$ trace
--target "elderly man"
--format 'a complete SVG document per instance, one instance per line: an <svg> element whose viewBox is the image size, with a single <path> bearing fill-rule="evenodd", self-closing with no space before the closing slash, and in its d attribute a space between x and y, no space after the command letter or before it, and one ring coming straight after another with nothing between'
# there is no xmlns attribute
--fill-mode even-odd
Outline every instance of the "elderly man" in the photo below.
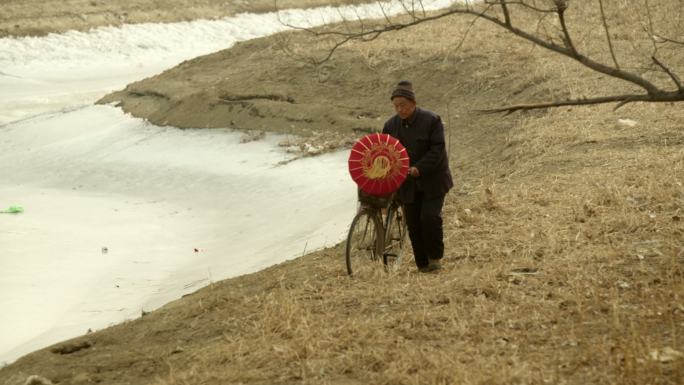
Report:
<svg viewBox="0 0 684 385"><path fill-rule="evenodd" d="M410 158L409 176L399 189L399 196L404 206L405 214L416 264L420 272L434 272L441 269L441 260L444 254L443 229L441 212L446 194L453 186L453 182L446 151L443 126L440 117L435 113L417 107L416 99L412 84L408 81L400 81L392 93L390 98L397 114L385 122L383 132L397 138L407 150Z"/></svg>

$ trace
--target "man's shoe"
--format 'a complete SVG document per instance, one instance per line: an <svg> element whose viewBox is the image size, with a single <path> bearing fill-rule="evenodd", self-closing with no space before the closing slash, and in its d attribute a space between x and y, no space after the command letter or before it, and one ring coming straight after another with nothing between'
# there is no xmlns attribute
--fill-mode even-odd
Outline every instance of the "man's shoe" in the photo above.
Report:
<svg viewBox="0 0 684 385"><path fill-rule="evenodd" d="M426 266L418 268L420 272L425 273L429 273L438 271L442 269L441 263L440 260L430 259L429 260L429 264Z"/></svg>
<svg viewBox="0 0 684 385"><path fill-rule="evenodd" d="M429 259L429 262L428 267L432 269L433 271L435 270L439 270L442 268L441 261L440 259Z"/></svg>

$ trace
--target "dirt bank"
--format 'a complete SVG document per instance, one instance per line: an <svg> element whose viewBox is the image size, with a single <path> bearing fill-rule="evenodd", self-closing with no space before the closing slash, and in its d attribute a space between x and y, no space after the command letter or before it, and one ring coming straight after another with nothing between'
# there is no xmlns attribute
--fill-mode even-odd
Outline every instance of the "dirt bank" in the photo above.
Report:
<svg viewBox="0 0 684 385"><path fill-rule="evenodd" d="M94 27L110 25L117 26L126 23L175 22L199 19L215 19L243 12L268 12L276 9L275 3L280 9L293 8L306 8L318 6L357 3L365 2L360 0L280 0L276 2L269 0L232 0L228 1L216 0L170 0L166 1L132 0L105 1L97 0L6 0L1 3L0 14L0 38L10 36L39 36L54 32L64 32L68 30L84 31Z"/></svg>
<svg viewBox="0 0 684 385"><path fill-rule="evenodd" d="M147 119L156 124L186 128L195 127L206 128L229 127L240 129L294 134L308 139L303 146L316 151L348 145L362 134L380 130L386 118L392 113L389 97L393 86L400 78L414 81L421 104L435 110L443 116L447 124L460 125L463 118L474 109L500 104L502 94L517 95L516 100L542 95L562 94L566 91L559 88L530 87L530 79L522 74L511 73L505 81L494 84L489 75L496 71L490 61L504 58L510 64L524 55L513 51L512 57L506 57L510 50L488 53L473 47L454 52L453 43L447 39L423 40L410 36L394 40L390 36L369 44L352 44L339 48L332 60L319 64L311 63L326 56L331 43L302 32L289 32L270 37L239 43L231 49L190 60L159 75L128 85L124 90L107 95L100 103L114 103L135 116ZM418 37L447 32L442 24L412 30ZM544 80L545 74L531 80L538 83ZM420 42L409 49L405 45Z"/></svg>

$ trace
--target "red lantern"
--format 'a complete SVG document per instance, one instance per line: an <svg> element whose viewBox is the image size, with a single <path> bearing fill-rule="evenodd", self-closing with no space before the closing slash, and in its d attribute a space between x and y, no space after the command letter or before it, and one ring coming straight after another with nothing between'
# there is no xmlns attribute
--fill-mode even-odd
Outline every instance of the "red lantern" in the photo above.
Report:
<svg viewBox="0 0 684 385"><path fill-rule="evenodd" d="M409 166L409 159L407 151L397 139L387 134L376 133L367 135L356 142L352 148L348 161L349 171L352 178L363 192L373 195L385 195L396 191L407 177Z"/></svg>

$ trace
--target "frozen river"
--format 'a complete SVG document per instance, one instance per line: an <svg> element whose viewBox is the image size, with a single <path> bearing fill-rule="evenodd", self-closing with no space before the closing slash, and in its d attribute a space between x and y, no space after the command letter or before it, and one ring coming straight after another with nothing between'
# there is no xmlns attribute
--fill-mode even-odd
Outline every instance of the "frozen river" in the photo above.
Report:
<svg viewBox="0 0 684 385"><path fill-rule="evenodd" d="M55 342L130 319L214 281L254 271L301 255L303 251L333 245L342 239L355 208L355 189L346 171L346 151L277 165L291 156L276 145L282 138L273 135L257 141L241 144L241 134L226 129L199 130L158 127L128 116L115 107L92 105L98 98L135 80L150 76L189 58L226 48L238 41L275 33L286 28L275 14L246 14L221 20L168 24L144 24L51 35L39 38L0 39L0 211L17 204L26 210L20 214L0 214L0 364ZM280 18L292 24L308 26L336 21L342 16L381 17L383 11L375 4L357 8L282 11ZM448 6L452 1L439 0L424 2L429 9ZM385 13L401 12L401 7L386 8Z"/></svg>

